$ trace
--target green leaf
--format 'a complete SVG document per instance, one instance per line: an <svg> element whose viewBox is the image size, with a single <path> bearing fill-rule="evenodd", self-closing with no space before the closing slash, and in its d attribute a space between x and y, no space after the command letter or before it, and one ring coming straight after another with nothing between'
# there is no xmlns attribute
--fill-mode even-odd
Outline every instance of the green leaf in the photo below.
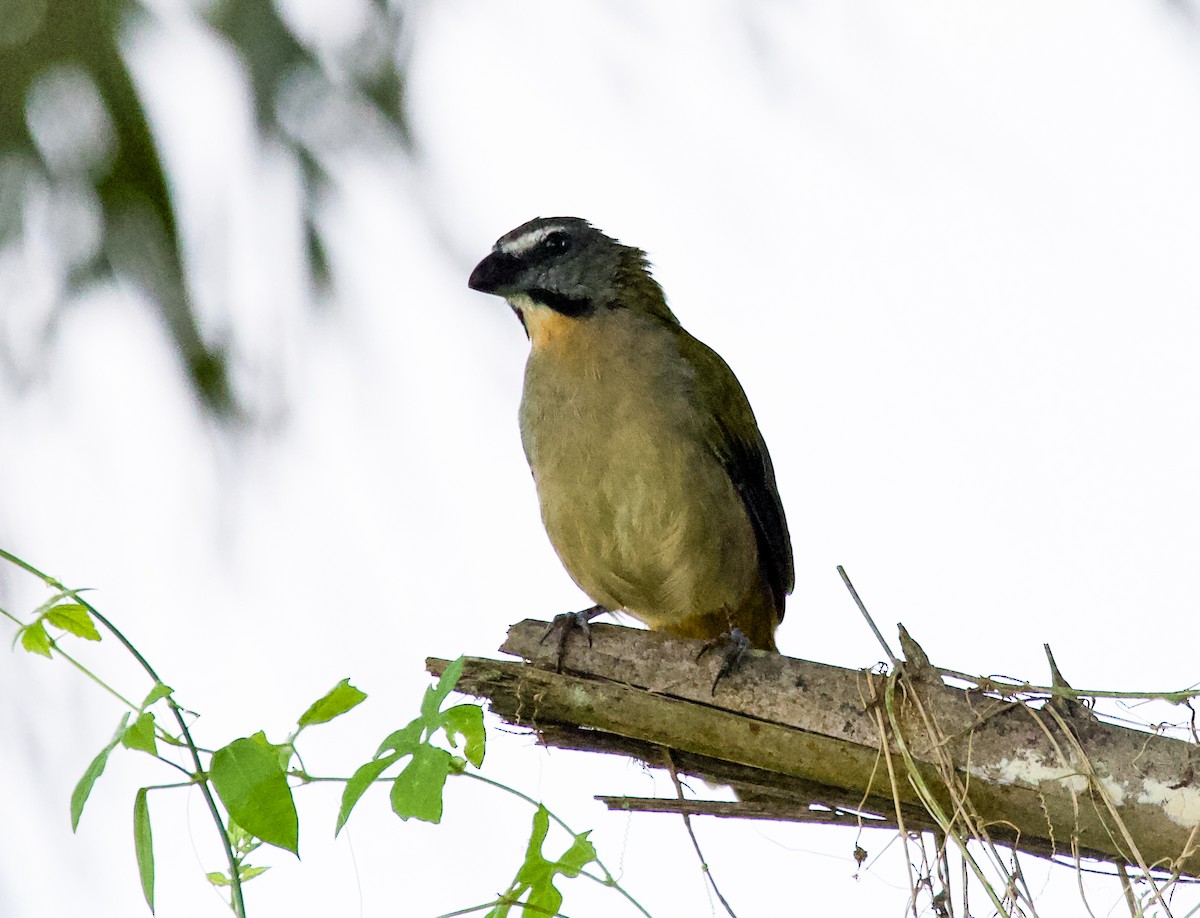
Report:
<svg viewBox="0 0 1200 918"><path fill-rule="evenodd" d="M298 855L298 817L293 797L276 748L257 736L238 739L213 753L211 768L212 781L233 820L262 841Z"/></svg>
<svg viewBox="0 0 1200 918"><path fill-rule="evenodd" d="M367 695L351 685L346 677L323 697L312 704L299 719L298 724L301 729L311 725L327 722L347 712L365 700Z"/></svg>
<svg viewBox="0 0 1200 918"><path fill-rule="evenodd" d="M122 735L121 742L127 748L143 751L153 755L157 755L157 750L155 738L155 718L153 713L145 712L139 716L135 722L126 729Z"/></svg>
<svg viewBox="0 0 1200 918"><path fill-rule="evenodd" d="M120 741L123 735L130 716L128 712L123 715L113 739L94 758L72 792L70 807L71 811L72 831L76 830L85 804L96 781L103 772L109 755Z"/></svg>
<svg viewBox="0 0 1200 918"><path fill-rule="evenodd" d="M210 872L205 875L207 879L213 886L222 887L231 885L229 878L223 872Z"/></svg>
<svg viewBox="0 0 1200 918"><path fill-rule="evenodd" d="M151 912L154 913L154 879L155 869L152 845L152 837L147 798L148 788L143 787L136 793L134 808L134 832L135 850L143 893Z"/></svg>
<svg viewBox="0 0 1200 918"><path fill-rule="evenodd" d="M464 657L460 657L449 664L436 685L431 687L427 688L421 705L421 718L426 728L431 731L435 730L439 725L439 710L442 703L456 685L461 675L463 668Z"/></svg>
<svg viewBox="0 0 1200 918"><path fill-rule="evenodd" d="M56 606L46 612L45 618L50 624L85 640L100 641L101 637L86 607L78 603L69 603Z"/></svg>
<svg viewBox="0 0 1200 918"><path fill-rule="evenodd" d="M504 903L488 914L501 918L508 914L512 903L518 902L523 894L529 892L524 904L530 907L525 911L540 914L557 914L564 898L553 882L558 874L570 878L577 877L585 865L595 860L595 848L587 838L589 831L575 836L572 845L562 857L555 861L549 861L541 851L549 830L549 812L540 804L534 815L532 831L525 858L514 881L504 896Z"/></svg>
<svg viewBox="0 0 1200 918"><path fill-rule="evenodd" d="M597 859L595 846L586 838L590 834L590 829L575 836L572 845L556 863L557 871L570 879L578 876L586 865L593 862Z"/></svg>
<svg viewBox="0 0 1200 918"><path fill-rule="evenodd" d="M443 788L451 767L451 755L446 751L427 744L422 744L414 751L412 759L394 781L390 797L393 811L404 820L413 817L432 823L439 823L443 812Z"/></svg>
<svg viewBox="0 0 1200 918"><path fill-rule="evenodd" d="M530 901L536 896L540 898L539 905L550 910L550 914L556 914L561 903L561 896L552 884L553 871L550 863L541 852L549 827L549 815L544 806L539 806L533 817L533 827L524 862L518 872L516 884L530 890ZM553 900L557 894L558 902Z"/></svg>
<svg viewBox="0 0 1200 918"><path fill-rule="evenodd" d="M19 634L20 642L24 650L46 656L47 658L51 657L51 649L52 643L50 637L40 620L20 630Z"/></svg>
<svg viewBox="0 0 1200 918"><path fill-rule="evenodd" d="M141 706L141 710L144 710L159 700L168 696L174 692L172 688L160 682L153 687L146 697Z"/></svg>
<svg viewBox="0 0 1200 918"><path fill-rule="evenodd" d="M365 792L380 776L385 769L407 755L414 755L414 759L405 770L393 785L391 795L393 809L405 819L415 814L420 818L427 818L423 813L434 814L428 821L438 822L441 815L441 788L451 768L452 757L447 752L422 744L421 737L425 730L434 731L440 727L442 715L438 709L445 693L432 703L433 718L427 721L423 715L390 734L381 742L372 761L360 766L348 782L344 790L335 833L339 833L358 801ZM436 777L438 767L444 772L438 780L434 806L420 796L431 787L422 768L427 768L430 759L441 761L444 756L444 764L439 764L430 775ZM455 715L464 722L459 733L465 736L469 746L472 736L467 715ZM437 688L427 690L422 711L429 700L431 692L436 693L444 681L450 687L458 676L447 682L444 675ZM410 773L418 754L426 760ZM411 787L415 780L422 790ZM436 754L421 753L424 748ZM417 810L410 812L411 806L416 806Z"/></svg>
<svg viewBox="0 0 1200 918"><path fill-rule="evenodd" d="M250 847L255 842L255 837L233 820L227 821L226 833L229 841L235 852L240 852Z"/></svg>
<svg viewBox="0 0 1200 918"><path fill-rule="evenodd" d="M291 743L277 744L270 743L266 736L265 732L260 730L248 738L273 752L277 757L280 770L286 774L292 757L294 753L294 747Z"/></svg>
<svg viewBox="0 0 1200 918"><path fill-rule="evenodd" d="M563 894L552 884L553 874L546 875L544 880L531 888L529 895L526 901L529 907L525 912L541 915L557 915L562 904Z"/></svg>
<svg viewBox="0 0 1200 918"><path fill-rule="evenodd" d="M383 740L375 754L375 759L387 752L393 752L404 755L413 753L420 744L420 739L423 726L422 722L418 719L411 722L405 727L390 734Z"/></svg>
<svg viewBox="0 0 1200 918"><path fill-rule="evenodd" d="M270 866L258 866L256 867L244 867L239 870L239 876L243 883L248 881L264 873L270 869Z"/></svg>
<svg viewBox="0 0 1200 918"><path fill-rule="evenodd" d="M401 758L401 753L394 753L382 758L375 759L359 767L347 783L344 790L335 832L335 836L339 833L357 802L365 792L386 768Z"/></svg>
<svg viewBox="0 0 1200 918"><path fill-rule="evenodd" d="M484 759L486 738L482 707L476 704L460 704L441 713L440 717L442 726L450 743L455 748L459 747L455 737L462 736L464 741L464 755L476 768L480 767Z"/></svg>

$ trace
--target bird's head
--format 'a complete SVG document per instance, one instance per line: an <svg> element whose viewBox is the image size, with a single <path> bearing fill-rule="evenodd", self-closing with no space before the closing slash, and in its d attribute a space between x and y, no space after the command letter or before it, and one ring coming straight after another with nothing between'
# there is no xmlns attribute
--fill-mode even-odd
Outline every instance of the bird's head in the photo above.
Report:
<svg viewBox="0 0 1200 918"><path fill-rule="evenodd" d="M603 309L629 308L674 321L658 284L651 276L645 253L607 236L584 220L570 216L533 219L500 237L489 254L474 269L467 284L471 289L504 297L525 323L525 310L533 305L569 318L586 318Z"/></svg>

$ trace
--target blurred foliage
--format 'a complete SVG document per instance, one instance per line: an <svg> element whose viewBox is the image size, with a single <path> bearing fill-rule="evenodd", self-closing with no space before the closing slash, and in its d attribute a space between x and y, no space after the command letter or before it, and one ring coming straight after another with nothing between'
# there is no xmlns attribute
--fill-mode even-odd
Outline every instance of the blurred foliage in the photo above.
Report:
<svg viewBox="0 0 1200 918"><path fill-rule="evenodd" d="M137 17L153 17L147 5L131 0L0 0L0 250L22 244L39 202L49 214L48 229L58 302L44 321L44 334L51 330L65 298L106 276L131 282L154 300L199 402L223 419L242 413L230 380L230 350L236 353L237 341L220 341L221 330L207 329L198 314L178 228L177 200L126 58L128 30ZM294 154L303 185L303 220L311 280L318 289L328 282L328 266L313 212L327 181L320 159L336 147L386 134L407 146L409 138L404 112L404 78L400 58L401 14L382 0L362 0L339 7L339 16L352 15L360 24L356 36L332 50L304 43L272 0L221 0L196 13L217 41L228 41L244 68L260 136ZM0 322L0 355L10 345Z"/></svg>

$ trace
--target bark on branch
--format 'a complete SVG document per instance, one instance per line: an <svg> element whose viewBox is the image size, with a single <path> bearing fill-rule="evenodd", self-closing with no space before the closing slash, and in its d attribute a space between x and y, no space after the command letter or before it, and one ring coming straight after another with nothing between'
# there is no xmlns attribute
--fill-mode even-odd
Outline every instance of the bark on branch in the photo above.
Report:
<svg viewBox="0 0 1200 918"><path fill-rule="evenodd" d="M964 838L980 838L1041 856L1089 857L1194 877L1200 874L1200 749L1195 744L1100 722L1079 706L1030 704L997 697L997 693L948 687L927 667L899 674L847 669L756 651L711 694L717 660L710 654L695 662L701 643L613 625L594 625L592 645L581 635L571 636L562 674L554 672L554 642L540 643L547 623L527 619L513 626L501 650L527 662L467 658L458 691L488 699L492 710L507 722L533 729L545 745L635 757L654 767L665 767L668 753L680 772L737 789L738 802L600 797L610 808L825 823L952 831ZM430 672L440 673L446 661L429 659Z"/></svg>

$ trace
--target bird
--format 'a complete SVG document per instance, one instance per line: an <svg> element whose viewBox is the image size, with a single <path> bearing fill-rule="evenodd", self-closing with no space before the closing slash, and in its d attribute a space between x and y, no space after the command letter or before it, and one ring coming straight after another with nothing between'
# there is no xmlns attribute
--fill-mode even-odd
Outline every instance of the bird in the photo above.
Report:
<svg viewBox="0 0 1200 918"><path fill-rule="evenodd" d="M596 605L571 616L582 626L602 612L624 613L667 635L706 640L705 648L725 645L723 673L735 667L746 648L776 651L775 633L794 585L794 563L790 537L770 455L745 392L731 369L716 352L686 331L670 309L643 250L625 245L578 217L537 217L504 234L471 272L468 287L505 298L530 340L519 412L521 440L536 487L545 531L568 574Z"/></svg>

